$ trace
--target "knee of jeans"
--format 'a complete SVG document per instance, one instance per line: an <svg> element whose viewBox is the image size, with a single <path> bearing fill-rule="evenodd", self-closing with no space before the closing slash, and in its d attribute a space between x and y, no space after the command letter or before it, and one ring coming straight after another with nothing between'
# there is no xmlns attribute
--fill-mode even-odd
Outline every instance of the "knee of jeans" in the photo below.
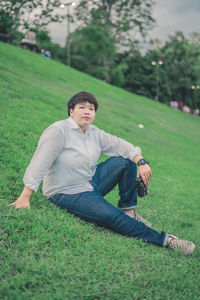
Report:
<svg viewBox="0 0 200 300"><path fill-rule="evenodd" d="M121 156L117 156L112 158L114 159L112 160L115 160L115 162L118 166L121 165L126 166L124 167L131 165L132 161L131 163L131 160L128 159Z"/></svg>
<svg viewBox="0 0 200 300"><path fill-rule="evenodd" d="M137 169L137 165L132 161L130 159L124 158L120 156L119 157L119 163L123 164L126 168L130 168L129 167Z"/></svg>

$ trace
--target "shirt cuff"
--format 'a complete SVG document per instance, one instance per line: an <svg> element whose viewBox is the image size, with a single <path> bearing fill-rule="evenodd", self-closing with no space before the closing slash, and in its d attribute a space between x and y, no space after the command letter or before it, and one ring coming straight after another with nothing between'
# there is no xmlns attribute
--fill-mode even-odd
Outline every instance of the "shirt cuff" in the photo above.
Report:
<svg viewBox="0 0 200 300"><path fill-rule="evenodd" d="M24 185L35 192L37 192L37 191L39 187L38 183L31 182L24 179L23 178Z"/></svg>
<svg viewBox="0 0 200 300"><path fill-rule="evenodd" d="M141 148L139 147L135 147L134 151L130 152L129 157L130 160L133 161L134 157L138 155L141 155L142 153Z"/></svg>

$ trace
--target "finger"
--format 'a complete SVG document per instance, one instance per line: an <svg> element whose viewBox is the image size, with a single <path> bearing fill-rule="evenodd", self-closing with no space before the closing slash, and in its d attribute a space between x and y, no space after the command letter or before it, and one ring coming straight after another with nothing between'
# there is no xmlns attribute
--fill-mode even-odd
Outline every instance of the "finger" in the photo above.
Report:
<svg viewBox="0 0 200 300"><path fill-rule="evenodd" d="M16 204L16 209L27 208L24 206L17 206Z"/></svg>
<svg viewBox="0 0 200 300"><path fill-rule="evenodd" d="M152 174L148 174L147 179L148 183L149 182L151 175Z"/></svg>
<svg viewBox="0 0 200 300"><path fill-rule="evenodd" d="M19 203L16 204L16 209L25 208L26 208L26 205Z"/></svg>
<svg viewBox="0 0 200 300"><path fill-rule="evenodd" d="M145 174L146 178L146 179L148 182L151 176L151 172L150 171Z"/></svg>
<svg viewBox="0 0 200 300"><path fill-rule="evenodd" d="M145 185L147 185L147 181L148 182L146 177L145 176L143 180Z"/></svg>
<svg viewBox="0 0 200 300"><path fill-rule="evenodd" d="M16 204L16 202L12 202L14 203L10 203L9 206L12 206Z"/></svg>
<svg viewBox="0 0 200 300"><path fill-rule="evenodd" d="M30 207L30 205L18 205L20 204L16 205L16 209L26 208L29 209Z"/></svg>
<svg viewBox="0 0 200 300"><path fill-rule="evenodd" d="M146 184L147 186L150 178L150 175L149 172L146 176Z"/></svg>
<svg viewBox="0 0 200 300"><path fill-rule="evenodd" d="M147 181L145 175L143 175L142 178L145 185L147 184Z"/></svg>
<svg viewBox="0 0 200 300"><path fill-rule="evenodd" d="M149 173L149 177L151 177L152 173L150 168Z"/></svg>

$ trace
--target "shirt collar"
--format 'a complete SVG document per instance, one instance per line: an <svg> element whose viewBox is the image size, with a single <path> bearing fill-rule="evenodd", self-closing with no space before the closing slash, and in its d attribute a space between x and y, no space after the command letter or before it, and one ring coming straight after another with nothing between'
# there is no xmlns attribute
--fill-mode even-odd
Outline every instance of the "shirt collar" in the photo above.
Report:
<svg viewBox="0 0 200 300"><path fill-rule="evenodd" d="M71 116L67 119L70 125L70 128L73 129L79 130L83 133L80 127L74 120ZM89 125L85 132L85 133L89 133L90 129L90 125Z"/></svg>
<svg viewBox="0 0 200 300"><path fill-rule="evenodd" d="M70 117L66 120L69 122L70 126L70 128L75 129L80 129L80 128L76 122L74 121L72 117Z"/></svg>

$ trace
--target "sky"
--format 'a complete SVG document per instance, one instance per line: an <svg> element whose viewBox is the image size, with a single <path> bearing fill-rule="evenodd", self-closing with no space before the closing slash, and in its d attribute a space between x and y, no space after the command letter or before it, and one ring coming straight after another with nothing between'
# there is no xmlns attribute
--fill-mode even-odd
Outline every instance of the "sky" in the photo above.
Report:
<svg viewBox="0 0 200 300"><path fill-rule="evenodd" d="M171 35L175 33L175 31L181 31L185 34L186 38L190 32L200 32L200 0L157 0L153 8L153 16L156 21L154 28L150 31L148 35L147 40L157 38L164 42L168 39L168 35ZM48 27L52 41L60 44L64 46L66 40L67 32L67 25L65 21L61 24L50 24ZM74 29L74 25L71 26L71 31L75 30ZM72 14L74 8L70 8ZM65 12L61 9L61 13ZM62 3L67 2L66 0Z"/></svg>

